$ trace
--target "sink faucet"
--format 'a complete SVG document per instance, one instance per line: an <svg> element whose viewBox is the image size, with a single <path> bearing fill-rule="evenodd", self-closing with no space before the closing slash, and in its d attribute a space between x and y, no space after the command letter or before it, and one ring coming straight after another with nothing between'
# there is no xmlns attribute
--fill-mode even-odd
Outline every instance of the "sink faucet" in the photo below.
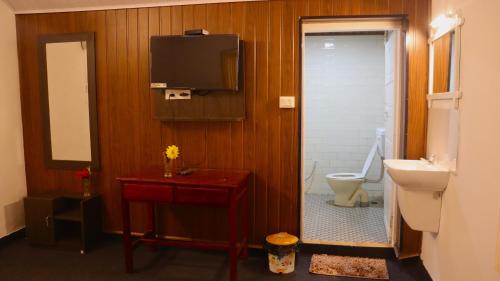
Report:
<svg viewBox="0 0 500 281"><path fill-rule="evenodd" d="M421 158L421 160L423 160L429 163L430 164L435 164L435 163L437 159L435 158L437 158L435 154L431 154L429 157L429 159Z"/></svg>

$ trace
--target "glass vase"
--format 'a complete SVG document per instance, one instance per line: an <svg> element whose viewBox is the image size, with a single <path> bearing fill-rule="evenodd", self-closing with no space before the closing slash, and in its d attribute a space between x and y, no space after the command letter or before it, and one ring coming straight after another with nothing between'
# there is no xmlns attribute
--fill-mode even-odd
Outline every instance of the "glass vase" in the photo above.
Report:
<svg viewBox="0 0 500 281"><path fill-rule="evenodd" d="M90 183L90 179L85 179L82 181L83 191L83 196L85 197L89 197L91 196Z"/></svg>
<svg viewBox="0 0 500 281"><path fill-rule="evenodd" d="M170 159L165 155L164 156L164 177L167 178L171 178L174 176L175 172L175 161Z"/></svg>

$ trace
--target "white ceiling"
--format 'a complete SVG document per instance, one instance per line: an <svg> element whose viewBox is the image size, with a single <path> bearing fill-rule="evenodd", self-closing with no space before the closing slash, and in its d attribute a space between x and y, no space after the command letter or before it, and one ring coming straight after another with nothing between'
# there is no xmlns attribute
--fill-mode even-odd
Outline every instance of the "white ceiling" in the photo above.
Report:
<svg viewBox="0 0 500 281"><path fill-rule="evenodd" d="M74 11L97 10L109 9L132 8L144 7L167 6L193 4L209 3L228 2L257 1L259 0L162 0L84 0L2 0L5 2L10 6L11 6L16 14L41 13Z"/></svg>

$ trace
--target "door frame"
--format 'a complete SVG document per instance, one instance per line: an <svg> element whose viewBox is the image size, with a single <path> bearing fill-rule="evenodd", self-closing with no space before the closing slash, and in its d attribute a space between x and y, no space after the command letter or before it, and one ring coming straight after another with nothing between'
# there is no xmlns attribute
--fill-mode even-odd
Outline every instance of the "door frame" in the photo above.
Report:
<svg viewBox="0 0 500 281"><path fill-rule="evenodd" d="M408 30L408 20L406 15L396 15L394 16L369 16L303 17L299 19L299 96L301 105L299 111L300 124L299 131L299 185L299 223L301 240L303 239L304 227L304 193L305 189L304 185L305 173L303 157L304 150L303 146L304 116L303 73L304 47L304 41L305 33L312 28L304 29L305 24L315 25L314 32L339 32L394 31L398 32L397 61L398 72L397 83L397 94L394 101L395 123L394 131L398 133L395 134L393 148L395 158L405 158L406 154L406 130L408 121L406 115L407 110L408 80L408 50L406 44L406 34ZM382 243L338 241L331 243L318 240L302 240L306 243L342 246L394 248L397 256L399 251L402 220L400 211L397 205L396 187L393 183L393 200L391 224L391 240L388 244ZM332 29L331 24L338 25ZM352 25L356 22L356 26Z"/></svg>

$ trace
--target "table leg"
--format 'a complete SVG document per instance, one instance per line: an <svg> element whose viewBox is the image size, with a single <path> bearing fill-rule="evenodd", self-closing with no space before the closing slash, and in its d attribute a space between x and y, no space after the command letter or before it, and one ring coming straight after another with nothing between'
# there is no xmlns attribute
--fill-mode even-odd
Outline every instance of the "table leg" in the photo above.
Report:
<svg viewBox="0 0 500 281"><path fill-rule="evenodd" d="M230 281L237 281L237 273L238 253L237 244L237 223L236 219L237 215L237 204L236 199L233 192L228 211L228 219L229 241L229 249L230 271Z"/></svg>
<svg viewBox="0 0 500 281"><path fill-rule="evenodd" d="M133 273L133 266L132 247L130 229L130 211L129 202L122 197L122 209L123 231L123 242L125 262L125 268L127 273Z"/></svg>
<svg viewBox="0 0 500 281"><path fill-rule="evenodd" d="M151 203L149 204L148 205L148 228L151 232L154 238L158 237L157 236L156 229L156 218L155 207L155 203ZM153 245L149 247L151 251L154 252L157 250L157 246Z"/></svg>
<svg viewBox="0 0 500 281"><path fill-rule="evenodd" d="M241 255L244 259L248 257L248 243L249 237L248 239L249 229L249 216L248 203L249 205L248 198L248 192L247 190L243 191L245 192L241 199L241 205L242 220L241 224L242 230L242 238L240 238L246 242L240 247L243 247L241 251Z"/></svg>

